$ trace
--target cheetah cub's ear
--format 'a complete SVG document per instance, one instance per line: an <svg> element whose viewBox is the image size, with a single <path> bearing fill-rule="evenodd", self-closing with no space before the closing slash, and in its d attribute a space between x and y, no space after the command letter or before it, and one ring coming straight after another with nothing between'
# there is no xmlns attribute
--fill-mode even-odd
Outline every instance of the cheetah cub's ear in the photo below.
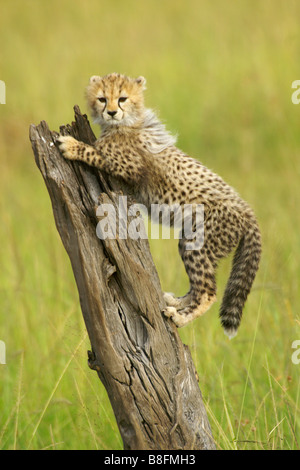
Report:
<svg viewBox="0 0 300 470"><path fill-rule="evenodd" d="M136 79L136 83L140 85L141 86L143 90L146 90L146 79L142 76L140 76Z"/></svg>
<svg viewBox="0 0 300 470"><path fill-rule="evenodd" d="M95 83L101 80L101 77L96 75L95 75L91 76L91 77L89 81L90 84Z"/></svg>

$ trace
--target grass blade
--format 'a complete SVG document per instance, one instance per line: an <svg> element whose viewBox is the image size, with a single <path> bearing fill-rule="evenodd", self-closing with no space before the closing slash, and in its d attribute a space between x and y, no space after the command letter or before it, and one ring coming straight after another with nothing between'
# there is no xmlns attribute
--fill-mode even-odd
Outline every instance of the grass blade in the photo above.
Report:
<svg viewBox="0 0 300 470"><path fill-rule="evenodd" d="M53 397L59 385L67 370L78 351L79 350L87 335L87 331L83 337L80 341L72 354L67 362L60 375L52 390L48 399L45 404L43 409L35 426L31 437L28 444L28 449L30 449L31 444L35 436L41 422Z"/></svg>

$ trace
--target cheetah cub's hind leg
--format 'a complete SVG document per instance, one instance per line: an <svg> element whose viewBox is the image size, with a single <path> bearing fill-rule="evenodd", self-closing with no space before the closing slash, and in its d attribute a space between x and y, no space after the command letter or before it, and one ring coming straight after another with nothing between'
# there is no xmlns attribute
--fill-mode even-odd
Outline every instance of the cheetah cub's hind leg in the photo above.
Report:
<svg viewBox="0 0 300 470"><path fill-rule="evenodd" d="M187 295L181 297L177 297L172 293L164 292L163 297L167 305L167 306L174 307L177 309L181 309L188 306L190 304L191 300L191 296L190 292L186 294Z"/></svg>
<svg viewBox="0 0 300 470"><path fill-rule="evenodd" d="M179 243L179 251L181 256L190 281L190 291L185 297L177 298L171 294L165 293L164 298L167 304L166 308L163 312L165 316L171 318L177 327L183 327L198 317L203 315L211 306L216 300L216 292L215 271L216 265L210 250L205 247L200 250L185 250L187 241L183 238Z"/></svg>
<svg viewBox="0 0 300 470"><path fill-rule="evenodd" d="M176 297L173 293L169 293L165 292L163 295L163 297L167 305L166 309L164 310L163 311L164 315L172 319L176 326L181 326L180 324L180 320L183 320L182 319L181 315L177 313L177 309L183 308L189 305L191 301L191 299L190 292L184 296L182 297Z"/></svg>
<svg viewBox="0 0 300 470"><path fill-rule="evenodd" d="M163 311L164 315L172 319L172 320L176 325L177 327L181 327L185 326L192 321L198 317L203 315L212 305L216 300L216 296L209 296L206 292L197 304L195 303L181 310L177 310L175 307L169 306Z"/></svg>
<svg viewBox="0 0 300 470"><path fill-rule="evenodd" d="M175 307L169 306L164 309L163 314L167 317L172 319L172 320L178 328L185 326L192 321L198 317L203 315L212 305L216 300L216 296L209 297L206 293L202 298L199 304L195 306L193 305L181 310L177 310Z"/></svg>

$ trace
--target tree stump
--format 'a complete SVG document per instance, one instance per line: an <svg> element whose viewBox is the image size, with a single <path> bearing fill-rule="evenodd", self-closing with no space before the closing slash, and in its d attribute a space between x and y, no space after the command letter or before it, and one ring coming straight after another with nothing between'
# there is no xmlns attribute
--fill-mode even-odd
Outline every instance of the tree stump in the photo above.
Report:
<svg viewBox="0 0 300 470"><path fill-rule="evenodd" d="M174 324L161 313L165 306L158 276L150 253L148 240L142 239L120 238L100 240L96 234L97 219L96 209L100 202L112 204L118 214L118 199L122 188L121 183L83 163L66 161L61 155L56 145L57 132L50 132L47 122L43 121L37 126L30 125L30 138L37 165L42 174L51 199L56 226L70 259L78 290L82 312L92 348L88 353L90 367L96 371L107 391L126 450L187 450L216 449L197 380L194 366L188 347L183 345ZM60 128L61 134L68 134L91 145L96 140L86 116L75 105L75 122Z"/></svg>

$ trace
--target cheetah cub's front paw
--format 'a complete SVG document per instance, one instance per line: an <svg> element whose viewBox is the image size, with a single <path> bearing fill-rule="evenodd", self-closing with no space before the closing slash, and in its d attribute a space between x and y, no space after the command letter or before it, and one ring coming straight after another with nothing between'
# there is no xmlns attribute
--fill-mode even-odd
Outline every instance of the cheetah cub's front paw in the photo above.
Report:
<svg viewBox="0 0 300 470"><path fill-rule="evenodd" d="M56 139L59 143L59 149L64 157L64 158L72 160L74 160L78 159L77 151L78 147L78 141L72 137L70 136L60 136Z"/></svg>

